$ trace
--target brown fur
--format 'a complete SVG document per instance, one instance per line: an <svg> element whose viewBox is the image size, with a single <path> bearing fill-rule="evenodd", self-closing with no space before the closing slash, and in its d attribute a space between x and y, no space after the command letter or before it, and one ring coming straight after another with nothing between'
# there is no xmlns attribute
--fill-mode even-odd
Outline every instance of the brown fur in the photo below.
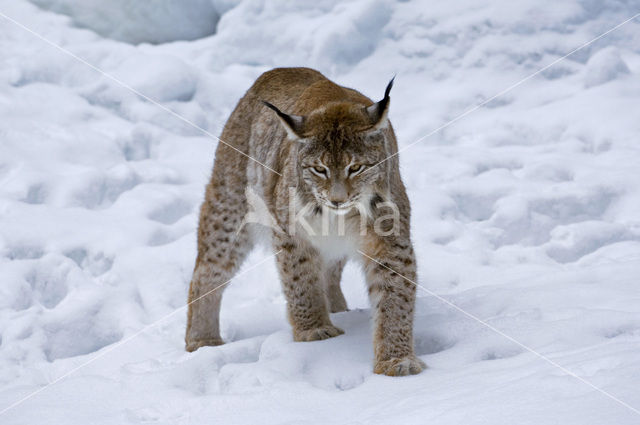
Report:
<svg viewBox="0 0 640 425"><path fill-rule="evenodd" d="M390 375L418 374L425 366L414 354L412 333L415 293L415 286L405 279L416 280L416 265L410 237L410 205L399 173L397 156L372 167L398 150L395 135L386 117L388 101L375 104L357 91L336 85L316 71L305 68L280 68L264 73L240 100L225 126L221 139L277 172L271 171L222 143L218 145L212 177L207 187L198 229L198 256L189 294L190 301L232 278L254 243L250 226L240 226L249 208L245 192L248 186L262 197L281 230L273 231L271 238L287 303L288 314L295 341L308 341L328 338L344 333L330 322L329 312L345 311L346 303L339 286L341 272L347 258L354 258L363 264L375 318L374 337L374 372ZM220 290L190 304L186 337L187 350L192 351L202 346L222 344L219 329ZM385 214L381 201L393 202L400 214L391 234L375 231L375 225ZM291 227L290 204L315 206L307 227L296 221ZM337 214L328 208L364 204L367 211L353 208L344 215L345 232L336 231ZM306 227L317 228L324 217L330 224L329 234L317 235ZM371 168L357 174L350 171L361 165ZM363 225L367 234L360 234Z"/></svg>

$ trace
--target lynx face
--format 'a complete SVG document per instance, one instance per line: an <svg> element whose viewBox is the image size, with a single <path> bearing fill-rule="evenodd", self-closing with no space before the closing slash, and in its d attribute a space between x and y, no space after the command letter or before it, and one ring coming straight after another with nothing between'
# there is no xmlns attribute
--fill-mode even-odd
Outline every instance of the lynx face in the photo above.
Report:
<svg viewBox="0 0 640 425"><path fill-rule="evenodd" d="M302 179L315 198L319 206L325 206L339 214L345 213L358 204L367 205L375 194L377 185L383 177L384 166L368 170L386 157L384 134L378 129L359 131L346 127L338 127L329 131L321 132L301 140L298 150L298 156L299 172Z"/></svg>
<svg viewBox="0 0 640 425"><path fill-rule="evenodd" d="M392 78L385 91L385 95L382 100L367 107L347 102L334 102L314 111L308 116L289 115L267 102L263 102L266 106L275 111L288 134L289 138L298 142L298 171L302 180L314 197L319 206L324 206L340 214L344 214L359 204L367 208L372 197L380 197L375 188L384 187L386 168L378 166L371 170L377 163L388 157L385 136L388 124L387 115L389 104L389 94L393 84Z"/></svg>

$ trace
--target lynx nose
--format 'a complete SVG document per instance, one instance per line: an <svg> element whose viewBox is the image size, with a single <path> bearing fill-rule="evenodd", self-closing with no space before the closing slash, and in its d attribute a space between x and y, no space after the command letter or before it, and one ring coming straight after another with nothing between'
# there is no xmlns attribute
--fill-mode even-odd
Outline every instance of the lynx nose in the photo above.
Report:
<svg viewBox="0 0 640 425"><path fill-rule="evenodd" d="M348 196L347 191L343 183L334 183L331 188L328 195L328 199L333 206L337 207L344 203L348 201Z"/></svg>

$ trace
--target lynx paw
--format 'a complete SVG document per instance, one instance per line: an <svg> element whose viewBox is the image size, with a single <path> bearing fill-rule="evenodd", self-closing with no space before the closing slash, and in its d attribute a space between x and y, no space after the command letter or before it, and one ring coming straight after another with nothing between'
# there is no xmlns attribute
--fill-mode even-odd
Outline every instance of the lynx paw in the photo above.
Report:
<svg viewBox="0 0 640 425"><path fill-rule="evenodd" d="M389 376L405 376L411 374L418 374L427 367L425 363L414 355L411 355L403 358L394 358L387 360L376 362L374 366L374 373L379 374L383 374Z"/></svg>
<svg viewBox="0 0 640 425"><path fill-rule="evenodd" d="M294 331L294 340L299 342L312 341L322 340L344 334L343 330L332 325L326 325L320 327L308 330L300 331Z"/></svg>
<svg viewBox="0 0 640 425"><path fill-rule="evenodd" d="M223 345L224 341L219 338L215 338L211 339L205 339L191 340L187 340L186 345L186 351L192 352L203 346L214 346Z"/></svg>

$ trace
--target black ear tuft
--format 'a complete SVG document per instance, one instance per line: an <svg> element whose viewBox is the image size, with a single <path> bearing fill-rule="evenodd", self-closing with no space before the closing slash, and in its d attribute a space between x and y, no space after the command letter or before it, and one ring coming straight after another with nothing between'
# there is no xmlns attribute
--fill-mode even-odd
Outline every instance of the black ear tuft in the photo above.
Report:
<svg viewBox="0 0 640 425"><path fill-rule="evenodd" d="M294 115L290 115L286 114L280 110L275 106L269 102L262 100L260 101L267 107L275 111L278 116L285 125L285 128L290 135L293 135L299 138L303 138L305 118L306 117Z"/></svg>
<svg viewBox="0 0 640 425"><path fill-rule="evenodd" d="M389 105L390 97L390 92L393 86L395 75L389 82L385 90L384 98L380 101L366 108L367 115L368 115L372 125L376 126L380 124L387 113Z"/></svg>
<svg viewBox="0 0 640 425"><path fill-rule="evenodd" d="M396 75L395 77L395 74L389 82L385 90L384 98L388 100L389 98L390 92L393 86Z"/></svg>
<svg viewBox="0 0 640 425"><path fill-rule="evenodd" d="M259 101L266 106L273 110L279 115L283 114L282 113L278 108L269 102L263 100Z"/></svg>

